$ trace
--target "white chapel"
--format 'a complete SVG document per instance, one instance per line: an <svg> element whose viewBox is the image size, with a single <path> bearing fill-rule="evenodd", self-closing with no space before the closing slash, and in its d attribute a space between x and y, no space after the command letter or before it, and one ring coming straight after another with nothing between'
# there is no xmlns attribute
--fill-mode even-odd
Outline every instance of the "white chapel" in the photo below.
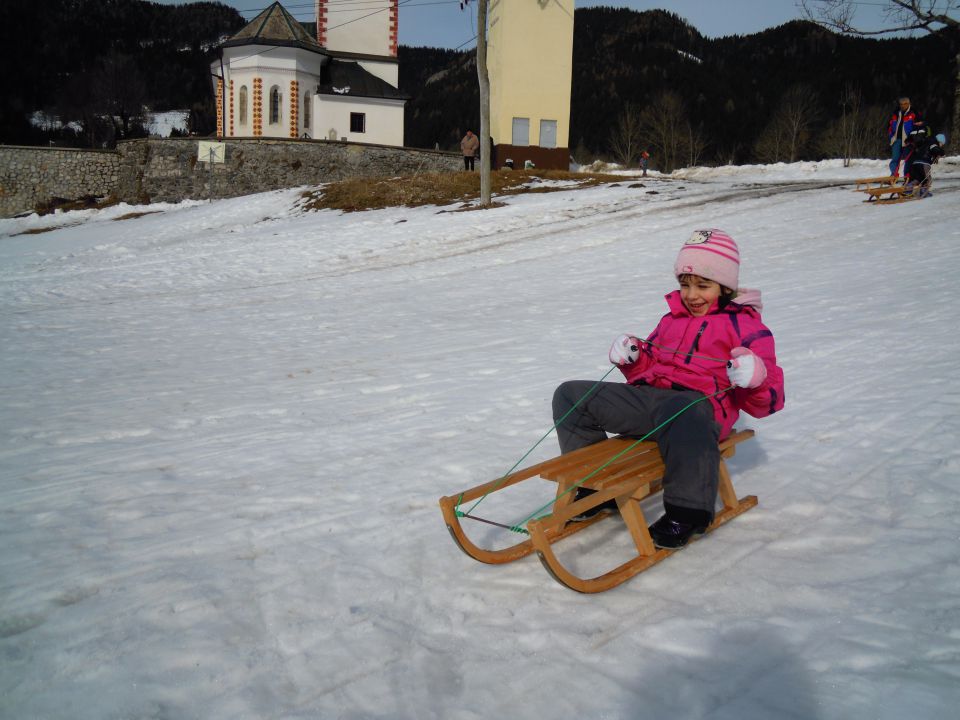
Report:
<svg viewBox="0 0 960 720"><path fill-rule="evenodd" d="M224 137L266 138L303 138L350 141L403 146L405 96L398 90L398 0L384 0L379 11L345 9L335 0L315 0L316 39L276 1L221 45L222 57L211 64L217 100L218 134Z"/></svg>

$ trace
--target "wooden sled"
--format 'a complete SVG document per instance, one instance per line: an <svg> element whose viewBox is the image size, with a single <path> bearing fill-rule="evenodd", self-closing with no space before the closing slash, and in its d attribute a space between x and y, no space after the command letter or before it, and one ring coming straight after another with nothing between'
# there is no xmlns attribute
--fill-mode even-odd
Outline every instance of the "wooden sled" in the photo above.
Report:
<svg viewBox="0 0 960 720"><path fill-rule="evenodd" d="M532 466L454 495L442 497L439 502L447 527L458 546L468 555L482 562L496 564L510 562L536 551L544 566L554 579L571 589L586 593L601 592L617 586L677 551L655 548L640 505L641 501L660 490L664 467L656 442L640 442L622 437L616 437ZM551 515L530 520L525 529L529 536L513 545L497 550L480 547L468 538L461 523L461 517L499 526L501 524L461 511L460 506L537 476L558 483ZM600 513L584 521L571 522L572 518L611 499L615 499L621 516L636 547L637 555L626 562L596 577L585 579L568 570L558 559L552 547L555 543L604 519L613 513ZM724 459L734 456L736 444L755 436L753 430L742 430L734 433L720 443L719 493L723 506L706 532L710 532L756 505L756 495L737 499ZM582 486L597 491L576 502L573 487L582 481Z"/></svg>
<svg viewBox="0 0 960 720"><path fill-rule="evenodd" d="M876 204L889 204L903 202L916 198L913 191L906 188L904 184L904 178L889 176L855 179L856 191L868 194L865 202Z"/></svg>
<svg viewBox="0 0 960 720"><path fill-rule="evenodd" d="M855 180L855 187L856 191L864 191L868 189L880 187L890 187L898 184L902 182L902 178L894 176L882 176L878 177L864 178Z"/></svg>

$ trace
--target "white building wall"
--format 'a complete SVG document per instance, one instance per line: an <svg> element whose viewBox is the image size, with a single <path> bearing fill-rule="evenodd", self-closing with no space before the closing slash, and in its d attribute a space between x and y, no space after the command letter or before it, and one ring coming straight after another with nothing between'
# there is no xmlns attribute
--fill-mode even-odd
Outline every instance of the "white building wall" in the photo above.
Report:
<svg viewBox="0 0 960 720"><path fill-rule="evenodd" d="M336 140L345 137L350 141L403 146L404 111L402 101L346 96L316 94L322 65L330 59L319 54L293 48L275 47L266 52L264 46L243 46L224 49L224 71L227 82L226 111L229 115L232 99L233 123L227 122L226 135L237 137L291 138L290 82L296 79L298 86L296 136L301 138L305 133L314 139L328 139L331 129L336 131ZM398 83L398 64L393 62L360 61L360 65L370 73L396 87ZM254 81L260 78L262 91L260 134L256 135L254 119ZM270 90L276 85L281 93L278 122L270 123ZM365 133L350 132L350 112L365 113ZM247 89L247 112L245 125L240 122L240 92L244 85ZM310 127L304 126L303 96L307 92L311 97ZM219 75L220 66L218 62L211 65L211 71Z"/></svg>
<svg viewBox="0 0 960 720"><path fill-rule="evenodd" d="M403 145L404 114L402 101L394 101L364 98L345 98L323 94L314 98L314 132L310 135L316 139L341 139L345 138L349 141L399 146ZM365 113L365 133L350 132L350 115L355 112Z"/></svg>
<svg viewBox="0 0 960 720"><path fill-rule="evenodd" d="M297 80L298 106L296 134L299 138L305 131L313 137L316 131L315 117L311 117L310 129L304 128L303 105L303 96L305 92L315 95L322 66L328 60L325 56L293 48L281 47L270 48L268 53L263 46L244 46L225 49L224 62L228 91L232 80L234 119L232 136L243 137L255 137L253 117L254 105L254 78L260 78L262 82L262 121L260 137L290 138L291 134L291 81ZM279 121L270 123L270 91L273 86L278 86L280 93ZM247 89L247 115L245 124L240 123L240 90L244 85ZM213 66L219 72L219 62ZM227 135L231 135L228 123Z"/></svg>

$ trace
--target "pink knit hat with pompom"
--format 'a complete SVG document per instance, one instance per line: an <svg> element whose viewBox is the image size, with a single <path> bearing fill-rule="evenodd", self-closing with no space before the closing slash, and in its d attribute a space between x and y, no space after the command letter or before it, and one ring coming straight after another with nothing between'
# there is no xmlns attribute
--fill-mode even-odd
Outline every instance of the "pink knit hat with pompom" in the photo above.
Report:
<svg viewBox="0 0 960 720"><path fill-rule="evenodd" d="M738 288L738 280L740 260L738 247L735 241L723 231L718 229L696 230L686 242L678 254L674 268L675 276L692 274L714 281L727 288L733 290Z"/></svg>

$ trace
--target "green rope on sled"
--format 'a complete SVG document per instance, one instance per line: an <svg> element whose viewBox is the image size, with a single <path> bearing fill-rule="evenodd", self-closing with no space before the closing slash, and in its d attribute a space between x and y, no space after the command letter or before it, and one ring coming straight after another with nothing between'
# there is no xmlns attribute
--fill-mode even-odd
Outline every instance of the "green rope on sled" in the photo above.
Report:
<svg viewBox="0 0 960 720"><path fill-rule="evenodd" d="M694 405L705 400L715 397L736 387L732 386L694 401L689 404L579 481L548 503L540 508L516 525L509 526L485 520L491 524L503 527L517 533L530 534L523 526L533 518L548 517L550 513L539 516L537 514L552 505L556 500L578 487L627 452L646 439ZM454 511L455 515L460 518L475 517L470 514L492 493L498 490L511 474L551 432L555 430L618 366L614 365L587 390L519 460L507 471L493 487L485 493L465 512L460 510L463 494L458 498ZM686 356L728 364L728 360L694 353L682 353ZM647 340L641 340L643 344L674 352L680 352L675 348L669 348Z"/></svg>
<svg viewBox="0 0 960 720"><path fill-rule="evenodd" d="M467 513L472 513L488 495L499 489L502 484L509 476L533 451L549 434L555 430L564 419L589 395L596 389L617 366L612 366L572 407L559 419L555 423L500 479L498 483L477 500L468 510ZM458 499L455 511L460 517L464 517L459 512L460 499Z"/></svg>
<svg viewBox="0 0 960 720"><path fill-rule="evenodd" d="M670 352L679 353L684 357L688 357L702 359L726 364L730 361L726 359L718 358L689 352L683 353L677 348L670 348L656 343L649 340L642 340L639 342Z"/></svg>

